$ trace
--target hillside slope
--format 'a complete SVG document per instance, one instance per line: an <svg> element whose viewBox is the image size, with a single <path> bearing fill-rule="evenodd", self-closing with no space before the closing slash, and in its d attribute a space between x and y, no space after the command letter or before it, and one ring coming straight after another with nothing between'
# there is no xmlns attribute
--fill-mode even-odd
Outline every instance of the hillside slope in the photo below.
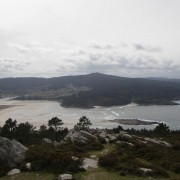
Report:
<svg viewBox="0 0 180 180"><path fill-rule="evenodd" d="M123 105L133 102L140 104L175 104L170 101L177 99L180 99L180 82L168 81L164 81L141 78L131 78L121 77L96 73L86 75L70 76L57 77L51 78L10 78L0 79L0 94L10 95L15 95L19 96L18 99L46 99L61 100L63 106L72 107L91 107L99 105L102 106Z"/></svg>

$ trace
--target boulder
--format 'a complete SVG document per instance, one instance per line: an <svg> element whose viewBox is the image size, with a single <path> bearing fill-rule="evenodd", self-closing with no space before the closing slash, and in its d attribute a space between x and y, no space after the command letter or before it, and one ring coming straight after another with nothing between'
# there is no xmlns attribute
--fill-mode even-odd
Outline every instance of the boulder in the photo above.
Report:
<svg viewBox="0 0 180 180"><path fill-rule="evenodd" d="M91 140L96 140L97 138L97 137L87 132L82 130L78 131L71 130L66 136L63 141L64 142L69 141L69 140L73 142L73 143L82 144L86 144Z"/></svg>
<svg viewBox="0 0 180 180"><path fill-rule="evenodd" d="M0 160L1 162L9 165L9 167L15 168L16 167L22 162L25 156L25 151L28 149L20 143L15 140L9 140L9 139L4 137L0 137Z"/></svg>
<svg viewBox="0 0 180 180"><path fill-rule="evenodd" d="M145 138L144 139L145 144L152 143L152 144L156 144L162 146L170 147L173 146L169 143L168 142L156 139L148 138L147 137Z"/></svg>
<svg viewBox="0 0 180 180"><path fill-rule="evenodd" d="M148 168L139 168L142 173L142 175L148 175L148 174L153 172L153 170Z"/></svg>
<svg viewBox="0 0 180 180"><path fill-rule="evenodd" d="M101 132L100 132L98 136L102 139L107 143L111 142L111 143L116 141L117 139L117 135L115 134L109 134L104 131L103 131Z"/></svg>
<svg viewBox="0 0 180 180"><path fill-rule="evenodd" d="M80 159L78 157L72 156L72 158L74 161L78 161Z"/></svg>
<svg viewBox="0 0 180 180"><path fill-rule="evenodd" d="M85 158L83 161L82 169L83 168L86 170L90 169L88 168L93 168L94 169L98 168L98 164L97 166L98 162L98 160L93 159L89 158Z"/></svg>
<svg viewBox="0 0 180 180"><path fill-rule="evenodd" d="M43 138L42 140L42 144L53 144L53 143L50 139L46 138Z"/></svg>
<svg viewBox="0 0 180 180"><path fill-rule="evenodd" d="M104 138L105 142L108 143L109 143L109 138Z"/></svg>
<svg viewBox="0 0 180 180"><path fill-rule="evenodd" d="M109 142L115 142L117 138L115 134L107 134L107 136L109 140Z"/></svg>
<svg viewBox="0 0 180 180"><path fill-rule="evenodd" d="M7 173L8 176L12 176L12 175L20 173L20 170L18 169L13 169Z"/></svg>
<svg viewBox="0 0 180 180"><path fill-rule="evenodd" d="M133 138L134 137L130 135L125 132L120 132L122 133L118 133L120 134L118 135L121 139L126 140L132 140Z"/></svg>
<svg viewBox="0 0 180 180"><path fill-rule="evenodd" d="M63 174L58 176L58 180L72 180L72 175L70 174Z"/></svg>
<svg viewBox="0 0 180 180"><path fill-rule="evenodd" d="M117 141L116 144L123 145L128 145L134 147L134 144L128 142L122 141Z"/></svg>
<svg viewBox="0 0 180 180"><path fill-rule="evenodd" d="M61 145L62 144L56 141L51 141L51 140L47 138L43 138L42 140L42 144L50 144L56 147Z"/></svg>
<svg viewBox="0 0 180 180"><path fill-rule="evenodd" d="M100 138L104 138L104 140L107 136L107 133L105 132L100 132L99 136Z"/></svg>
<svg viewBox="0 0 180 180"><path fill-rule="evenodd" d="M26 163L25 165L27 169L27 170L31 170L31 163L27 162L29 163Z"/></svg>
<svg viewBox="0 0 180 180"><path fill-rule="evenodd" d="M155 139L147 137L144 138L136 136L136 140L140 143L142 144L146 144L146 145L151 147L152 146L157 145L166 147L170 147L169 148L173 146L169 143L165 141L157 139Z"/></svg>
<svg viewBox="0 0 180 180"><path fill-rule="evenodd" d="M62 144L56 141L53 141L53 145L56 147L60 146Z"/></svg>

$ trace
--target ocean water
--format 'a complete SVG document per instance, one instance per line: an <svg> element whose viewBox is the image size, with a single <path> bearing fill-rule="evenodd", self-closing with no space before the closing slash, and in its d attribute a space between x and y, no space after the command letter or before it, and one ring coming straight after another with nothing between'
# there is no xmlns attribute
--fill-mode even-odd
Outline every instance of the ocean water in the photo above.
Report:
<svg viewBox="0 0 180 180"><path fill-rule="evenodd" d="M143 120L151 120L166 123L171 129L175 130L180 129L180 105L172 106L159 106L155 105L151 106L140 106L135 104L131 104L126 106L100 107L96 107L91 109L69 108L65 108L60 106L59 102L49 101L21 101L5 99L0 99L0 105L14 105L16 106L1 110L0 111L0 126L2 126L7 119L10 118L15 119L19 122L31 122L34 126L38 127L43 124L47 125L49 119L56 116L63 120L65 127L72 128L78 121L81 116L87 116L91 121L93 123L92 127L105 128L111 128L116 127L119 125L126 129L129 128L142 129L140 128L153 129L156 125L122 125L117 123L111 122L108 120L119 119L128 119L135 118Z"/></svg>

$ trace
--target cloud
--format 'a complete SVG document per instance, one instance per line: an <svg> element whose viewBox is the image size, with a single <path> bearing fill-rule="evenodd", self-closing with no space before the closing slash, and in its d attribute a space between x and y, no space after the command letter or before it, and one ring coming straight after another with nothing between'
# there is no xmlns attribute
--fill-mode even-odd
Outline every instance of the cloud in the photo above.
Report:
<svg viewBox="0 0 180 180"><path fill-rule="evenodd" d="M87 44L87 47L94 49L104 50L108 50L117 49L123 47L128 47L128 44L123 42L119 43L118 45L114 45L106 43L99 43L95 42L91 42Z"/></svg>
<svg viewBox="0 0 180 180"><path fill-rule="evenodd" d="M0 58L0 75L7 75L7 77L10 72L10 74L13 73L13 74L20 71L24 71L24 70L30 63L30 62L19 59L13 58Z"/></svg>
<svg viewBox="0 0 180 180"><path fill-rule="evenodd" d="M60 43L51 43L48 47L37 42L34 43L26 43L26 46L19 43L8 43L9 48L12 48L19 52L19 57L12 59L13 58L5 59L0 58L0 70L8 75L10 72L16 76L17 72L21 72L20 76L41 76L48 77L64 75L83 74L94 72L100 72L104 73L120 75L129 76L136 74L136 76L142 77L149 72L149 76L159 75L159 72L163 73L170 72L180 72L180 63L176 61L166 58L165 59L164 52L157 55L157 53L149 53L150 49L145 48L141 51L128 44L123 45L119 45L100 43L89 43L88 45L80 46L66 44ZM27 59L29 61L23 61L23 59Z"/></svg>
<svg viewBox="0 0 180 180"><path fill-rule="evenodd" d="M62 56L61 63L57 63L57 71L59 70L62 72L80 72L78 73L85 72L94 72L115 73L119 74L119 71L130 72L136 72L140 73L141 70L141 72L168 71L179 70L180 68L180 64L172 60L168 60L162 57L161 58L157 58L152 55L146 54L146 50L145 53L140 54L135 51L136 52L131 52L125 53L119 48L111 48L114 46L107 46L110 48L107 50L104 48L99 49L98 51L90 49L86 49L80 50L84 53L79 53L77 52L66 54L64 58Z"/></svg>
<svg viewBox="0 0 180 180"><path fill-rule="evenodd" d="M154 47L147 45L137 44L133 44L134 48L137 50L141 51L154 52L162 52L162 48L160 47Z"/></svg>
<svg viewBox="0 0 180 180"><path fill-rule="evenodd" d="M27 45L24 45L10 42L6 44L8 45L8 46L12 48L14 48L18 51L22 53L50 53L54 52L54 49L50 47L41 46L39 43L35 42L36 43L31 43Z"/></svg>

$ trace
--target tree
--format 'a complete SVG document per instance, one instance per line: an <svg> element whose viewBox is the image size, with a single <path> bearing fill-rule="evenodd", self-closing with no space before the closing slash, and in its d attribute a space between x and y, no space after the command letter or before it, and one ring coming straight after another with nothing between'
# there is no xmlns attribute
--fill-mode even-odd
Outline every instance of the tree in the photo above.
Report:
<svg viewBox="0 0 180 180"><path fill-rule="evenodd" d="M17 127L17 121L15 120L13 121L10 117L5 123L4 125L1 129L1 135L6 137L9 138L13 138L15 131Z"/></svg>
<svg viewBox="0 0 180 180"><path fill-rule="evenodd" d="M39 131L42 132L46 131L47 129L47 127L43 124L42 126L41 124Z"/></svg>
<svg viewBox="0 0 180 180"><path fill-rule="evenodd" d="M64 124L61 119L60 119L57 117L53 117L52 119L48 121L48 126L50 126L50 128L53 128L55 132L55 138L57 141L57 132L61 125L62 126Z"/></svg>
<svg viewBox="0 0 180 180"><path fill-rule="evenodd" d="M86 129L90 127L88 126L92 125L91 121L85 116L82 116L79 120L79 124L78 122L76 126L75 124L75 128L82 129Z"/></svg>
<svg viewBox="0 0 180 180"><path fill-rule="evenodd" d="M34 126L27 122L25 123L21 123L17 126L15 134L16 139L20 142L24 144L28 144L30 143L30 139L32 138L35 128Z"/></svg>
<svg viewBox="0 0 180 180"><path fill-rule="evenodd" d="M168 126L164 123L161 123L157 126L156 127L154 130L154 134L157 134L163 136L161 135L165 136L169 134L170 132L170 130Z"/></svg>

